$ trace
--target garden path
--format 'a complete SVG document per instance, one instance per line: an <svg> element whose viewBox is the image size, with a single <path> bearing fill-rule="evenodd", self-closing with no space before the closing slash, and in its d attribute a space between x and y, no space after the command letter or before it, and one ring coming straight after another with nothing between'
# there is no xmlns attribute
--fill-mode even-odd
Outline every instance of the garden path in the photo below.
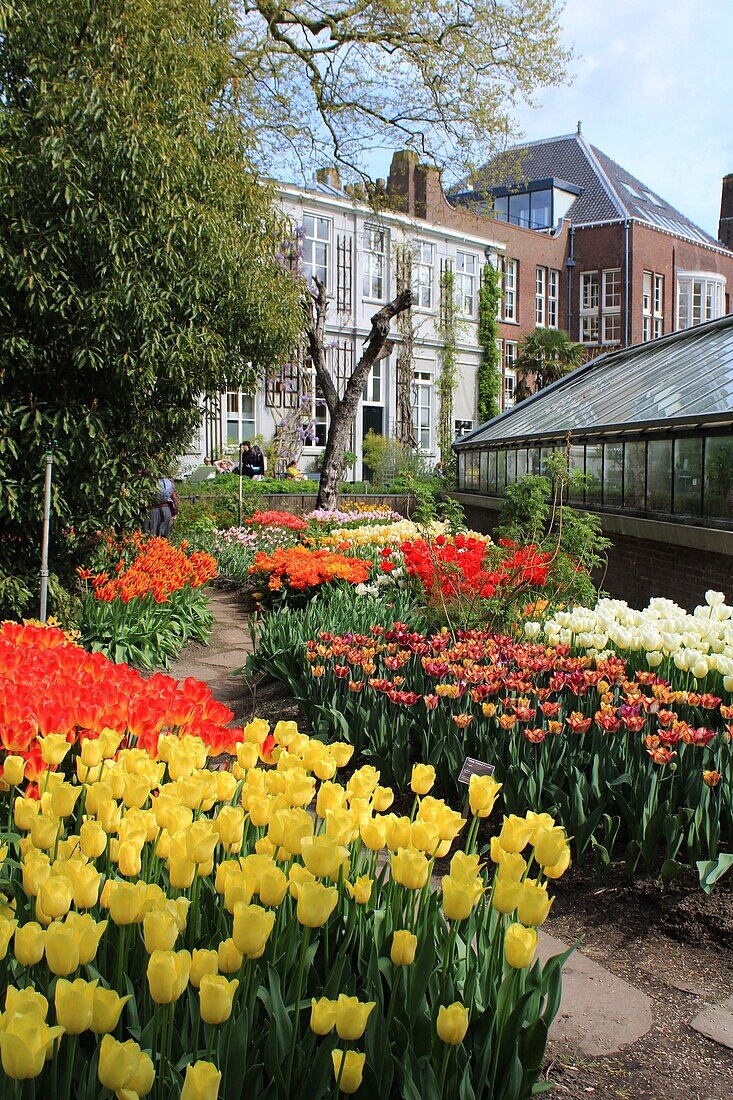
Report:
<svg viewBox="0 0 733 1100"><path fill-rule="evenodd" d="M580 1057L597 1057L614 1053L624 1048L631 1048L649 1032L653 1025L653 1002L650 996L582 952L576 951L566 965L561 1006L550 1037L568 1052L576 1051ZM206 682L215 696L233 710L236 722L249 720L253 712L253 696L242 675L232 675L245 665L247 657L253 650L249 618L243 600L236 592L214 590L210 597L210 607L215 619L208 646L189 644L169 673L180 680L190 675ZM694 1022L707 1037L724 1046L730 1046L733 1003L725 1002L721 1005L709 1005ZM540 934L540 956L547 958L566 949L566 943L545 933Z"/></svg>

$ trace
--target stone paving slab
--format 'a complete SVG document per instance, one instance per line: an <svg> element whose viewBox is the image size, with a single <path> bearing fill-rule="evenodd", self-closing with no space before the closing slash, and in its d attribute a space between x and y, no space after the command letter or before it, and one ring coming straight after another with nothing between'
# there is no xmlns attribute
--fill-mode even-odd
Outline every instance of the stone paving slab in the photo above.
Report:
<svg viewBox="0 0 733 1100"><path fill-rule="evenodd" d="M551 1039L564 1041L585 1054L594 1057L611 1054L636 1041L648 1032L653 1023L650 997L576 950L570 957L564 966L561 1005L550 1032ZM544 961L568 949L565 943L541 931L538 946L538 956Z"/></svg>
<svg viewBox="0 0 733 1100"><path fill-rule="evenodd" d="M698 1033L722 1046L733 1050L733 995L720 1004L714 1005L708 1005L692 1019L690 1026Z"/></svg>

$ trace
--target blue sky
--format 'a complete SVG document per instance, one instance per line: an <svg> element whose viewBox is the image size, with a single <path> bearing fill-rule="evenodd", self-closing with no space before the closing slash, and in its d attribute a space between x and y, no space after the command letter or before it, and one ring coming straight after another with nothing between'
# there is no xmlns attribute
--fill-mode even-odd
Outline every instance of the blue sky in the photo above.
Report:
<svg viewBox="0 0 733 1100"><path fill-rule="evenodd" d="M572 85L539 93L536 108L521 107L517 115L526 140L574 132L580 119L586 139L651 187L693 221L717 237L722 176L733 171L733 0L568 0L562 18L565 40L577 53L570 67L575 75Z"/></svg>

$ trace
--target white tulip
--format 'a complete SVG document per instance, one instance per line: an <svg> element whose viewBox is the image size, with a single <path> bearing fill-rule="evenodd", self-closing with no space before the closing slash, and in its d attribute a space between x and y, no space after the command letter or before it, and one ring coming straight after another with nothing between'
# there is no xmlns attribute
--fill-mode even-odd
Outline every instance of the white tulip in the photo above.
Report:
<svg viewBox="0 0 733 1100"><path fill-rule="evenodd" d="M724 593L713 590L708 590L705 594L705 600L709 607L719 606L725 604L725 597Z"/></svg>
<svg viewBox="0 0 733 1100"><path fill-rule="evenodd" d="M524 626L524 632L528 639L535 639L540 634L541 628L541 624L533 621L527 621Z"/></svg>
<svg viewBox="0 0 733 1100"><path fill-rule="evenodd" d="M658 651L648 651L646 655L647 664L652 668L658 667L662 662L664 658L662 653Z"/></svg>
<svg viewBox="0 0 733 1100"><path fill-rule="evenodd" d="M709 669L708 661L704 658L700 658L691 668L692 675L697 679L703 679L708 675Z"/></svg>

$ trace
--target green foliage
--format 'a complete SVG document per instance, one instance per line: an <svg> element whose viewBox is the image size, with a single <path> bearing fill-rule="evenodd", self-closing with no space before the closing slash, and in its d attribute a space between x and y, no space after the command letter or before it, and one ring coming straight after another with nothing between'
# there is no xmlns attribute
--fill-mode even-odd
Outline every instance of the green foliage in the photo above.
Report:
<svg viewBox="0 0 733 1100"><path fill-rule="evenodd" d="M235 107L230 58L231 10L227 0L114 0L99 6L84 0L27 0L7 11L0 43L0 417L0 525L0 572L10 611L25 601L23 586L34 592L40 539L44 447L56 441L50 566L64 582L83 558L84 544L101 527L127 528L139 522L147 504L151 482L186 445L199 416L200 394L243 385L293 346L300 321L296 286L276 256L285 232L281 216L273 212L271 192L256 180ZM24 578L11 592L7 577Z"/></svg>
<svg viewBox="0 0 733 1100"><path fill-rule="evenodd" d="M516 400L520 400L558 380L582 363L585 355L585 347L571 341L567 332L561 330L548 328L537 328L525 336L519 346L515 368L517 376Z"/></svg>
<svg viewBox="0 0 733 1100"><path fill-rule="evenodd" d="M484 266L478 297L478 339L482 349L482 360L477 373L477 413L479 422L486 421L499 414L499 395L501 383L501 373L500 352L497 342L499 331L497 316L501 292L499 274L492 264L488 263Z"/></svg>
<svg viewBox="0 0 733 1100"><path fill-rule="evenodd" d="M393 437L377 434L370 430L363 440L363 460L372 472L371 483L374 489L384 490L387 485L394 482L401 483L429 478L430 472L425 458L420 450L408 446Z"/></svg>
<svg viewBox="0 0 733 1100"><path fill-rule="evenodd" d="M441 366L436 382L436 389L439 401L438 420L438 445L445 470L446 484L454 484L456 462L452 447L454 438L453 413L454 394L457 382L457 327L455 305L455 275L452 269L446 268L440 279L440 316L436 326L442 343L439 353Z"/></svg>

